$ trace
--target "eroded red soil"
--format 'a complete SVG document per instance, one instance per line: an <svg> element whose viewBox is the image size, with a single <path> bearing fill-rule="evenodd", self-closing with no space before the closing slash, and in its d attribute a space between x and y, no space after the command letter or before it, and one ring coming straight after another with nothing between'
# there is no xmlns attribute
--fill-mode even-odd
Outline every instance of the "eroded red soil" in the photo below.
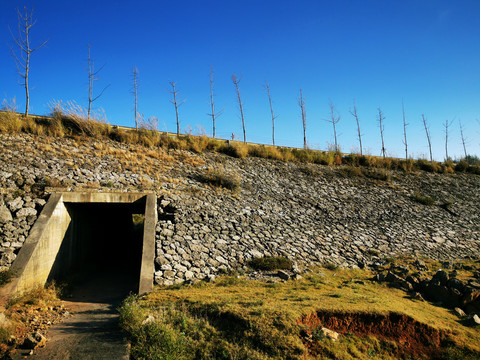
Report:
<svg viewBox="0 0 480 360"><path fill-rule="evenodd" d="M317 329L324 327L342 334L353 334L359 337L372 336L378 339L393 341L398 345L397 349L398 353L397 355L408 354L413 357L418 356L429 358L435 358L438 354L442 347L442 343L449 338L446 333L419 322L412 318L406 315L398 313L379 314L377 313L357 313L318 311L298 319L298 324L304 326L307 336L303 337L304 342L312 355L319 355L323 348L318 345L318 342L312 340L311 334Z"/></svg>

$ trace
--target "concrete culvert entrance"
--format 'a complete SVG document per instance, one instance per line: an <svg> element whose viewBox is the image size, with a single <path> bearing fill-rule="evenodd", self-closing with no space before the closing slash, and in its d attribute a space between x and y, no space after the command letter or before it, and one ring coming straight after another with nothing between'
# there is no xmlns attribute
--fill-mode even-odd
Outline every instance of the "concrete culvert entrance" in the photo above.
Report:
<svg viewBox="0 0 480 360"><path fill-rule="evenodd" d="M48 281L54 280L57 284L66 284L65 295L87 297L90 302L96 297L103 299L107 296L123 297L129 293L138 291L142 258L145 203L142 201L130 203L64 203L71 218L70 223L54 262ZM83 286L86 290L82 293Z"/></svg>
<svg viewBox="0 0 480 360"><path fill-rule="evenodd" d="M157 218L156 195L137 193L90 193L65 192L67 193L52 193L12 266L12 270L17 275L4 291L8 295L18 294L46 284L48 280L80 282L84 280L96 281L112 287L117 283L127 295L130 292L141 294L152 290L153 286L155 247L155 230Z"/></svg>
<svg viewBox="0 0 480 360"><path fill-rule="evenodd" d="M9 294L21 293L42 285L50 280L67 284L64 305L73 313L63 321L49 329L48 344L30 357L37 360L56 359L129 359L128 347L117 325L118 319L117 307L123 298L130 292L142 294L153 289L155 246L155 230L157 218L157 200L155 194L122 193L54 193L50 197L11 268L19 275L10 283ZM15 360L22 358L25 354L19 352Z"/></svg>

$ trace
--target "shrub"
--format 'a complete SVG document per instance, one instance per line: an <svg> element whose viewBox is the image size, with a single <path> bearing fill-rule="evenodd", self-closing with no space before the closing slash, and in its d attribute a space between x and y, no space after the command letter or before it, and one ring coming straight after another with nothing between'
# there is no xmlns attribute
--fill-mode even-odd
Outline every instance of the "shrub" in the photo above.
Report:
<svg viewBox="0 0 480 360"><path fill-rule="evenodd" d="M238 142L228 142L219 148L219 152L221 152L227 155L237 158L244 158L248 155L249 151L248 145L244 143Z"/></svg>
<svg viewBox="0 0 480 360"><path fill-rule="evenodd" d="M14 275L12 271L9 269L5 270L0 271L0 286L2 286L10 282Z"/></svg>
<svg viewBox="0 0 480 360"><path fill-rule="evenodd" d="M363 176L363 173L361 169L357 167L352 166L349 166L345 167L339 168L337 172L341 175L347 178L350 178Z"/></svg>
<svg viewBox="0 0 480 360"><path fill-rule="evenodd" d="M241 181L239 176L235 173L231 172L227 172L224 168L219 166L215 168L208 168L204 174L200 176L202 180L207 183L218 187L222 187L236 192L239 190Z"/></svg>
<svg viewBox="0 0 480 360"><path fill-rule="evenodd" d="M391 179L390 173L389 173L384 169L363 169L363 174L367 177L372 179L384 181L389 182Z"/></svg>
<svg viewBox="0 0 480 360"><path fill-rule="evenodd" d="M468 168L469 167L468 162L462 159L456 164L455 169L456 172L465 172Z"/></svg>
<svg viewBox="0 0 480 360"><path fill-rule="evenodd" d="M251 156L262 158L278 160L283 160L284 158L282 152L278 150L278 148L272 146L258 145L251 145L249 148L248 154Z"/></svg>
<svg viewBox="0 0 480 360"><path fill-rule="evenodd" d="M427 196L423 196L417 192L412 198L414 201L428 206L432 205L435 201L435 200Z"/></svg>
<svg viewBox="0 0 480 360"><path fill-rule="evenodd" d="M247 264L253 269L258 270L264 270L269 271L283 269L291 269L293 265L293 262L287 258L282 256L267 256L254 258Z"/></svg>
<svg viewBox="0 0 480 360"><path fill-rule="evenodd" d="M425 160L426 159L419 159L418 161L417 159L417 164L418 168L424 171L435 173L433 172L441 172L442 170L442 168L438 163Z"/></svg>

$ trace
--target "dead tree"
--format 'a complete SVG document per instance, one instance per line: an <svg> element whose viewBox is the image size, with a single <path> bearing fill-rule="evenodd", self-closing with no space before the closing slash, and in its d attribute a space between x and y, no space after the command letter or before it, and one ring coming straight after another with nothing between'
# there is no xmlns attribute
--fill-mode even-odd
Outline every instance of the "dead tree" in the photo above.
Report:
<svg viewBox="0 0 480 360"><path fill-rule="evenodd" d="M306 117L305 102L303 96L302 89L300 89L300 95L298 99L298 105L299 105L301 109L301 113L303 128L304 148L305 149L307 149L306 129Z"/></svg>
<svg viewBox="0 0 480 360"><path fill-rule="evenodd" d="M459 122L460 129L461 139L464 151L465 159L467 158L467 154L466 145L467 141L468 141L466 137L464 136L462 123L460 119Z"/></svg>
<svg viewBox="0 0 480 360"><path fill-rule="evenodd" d="M111 85L108 85L102 89L102 90L97 96L93 97L93 89L94 81L99 80L98 73L103 69L104 65L99 69L95 71L94 61L91 57L91 46L89 42L88 47L88 68L86 69L88 74L89 88L88 107L87 116L87 120L90 120L91 111L92 103L102 96L103 92Z"/></svg>
<svg viewBox="0 0 480 360"><path fill-rule="evenodd" d="M382 145L381 152L384 159L386 156L386 154L384 142L384 137L383 135L384 131L384 127L383 122L385 119L385 118L380 108L378 108L378 114L379 112L378 118L379 130L380 128L381 142Z"/></svg>
<svg viewBox="0 0 480 360"><path fill-rule="evenodd" d="M179 93L177 89L176 88L176 83L173 81L168 80L173 90L169 91L172 95L173 97L174 98L169 101L173 104L174 104L176 116L177 130L177 136L181 135L180 134L180 129L179 118L178 109L185 101L178 98Z"/></svg>
<svg viewBox="0 0 480 360"><path fill-rule="evenodd" d="M266 80L265 84L265 88L267 92L270 107L272 122L272 143L274 147L275 145L275 119L279 116L275 116L274 113L272 103L269 86L268 82Z"/></svg>
<svg viewBox="0 0 480 360"><path fill-rule="evenodd" d="M236 88L237 97L238 97L239 106L241 117L242 122L244 139L244 143L246 143L246 136L245 125L243 109L240 93L238 83L239 85L240 79L237 78L235 74L232 74L232 80Z"/></svg>
<svg viewBox="0 0 480 360"><path fill-rule="evenodd" d="M137 106L138 86L138 70L135 66L132 70L133 82L133 86L132 93L134 96L134 105L135 123L135 127L138 132L138 115Z"/></svg>
<svg viewBox="0 0 480 360"><path fill-rule="evenodd" d="M340 120L340 116L336 117L335 114L335 110L334 106L332 102L329 103L331 115L330 113L330 119L325 121L332 123L334 135L334 140L335 146L334 144L335 152L337 152L339 151L337 140L336 125Z"/></svg>
<svg viewBox="0 0 480 360"><path fill-rule="evenodd" d="M427 139L429 148L430 158L431 163L433 160L431 145L431 141L430 136L429 127L427 123L427 121L423 113L422 116L422 120L426 134Z"/></svg>
<svg viewBox="0 0 480 360"><path fill-rule="evenodd" d="M214 87L213 76L213 67L211 67L210 70L210 90L211 110L211 114L207 114L212 117L213 127L213 138L215 138L216 131L215 122L216 118L218 118L224 110L219 111L216 115L215 112L214 98L213 91Z"/></svg>
<svg viewBox="0 0 480 360"><path fill-rule="evenodd" d="M407 125L406 120L404 108L404 103L402 99L402 106L403 124L403 130L404 140L402 140L403 143L405 147L405 160L408 160L408 150L407 135L406 128L408 124Z"/></svg>
<svg viewBox="0 0 480 360"><path fill-rule="evenodd" d="M361 133L357 111L355 101L354 104L353 111L350 111L350 112L354 117L356 121L357 127L357 131L359 143L360 149L360 153L361 157L363 155L363 151L362 142Z"/></svg>
<svg viewBox="0 0 480 360"><path fill-rule="evenodd" d="M30 39L30 33L33 26L35 25L36 21L33 16L33 9L29 12L25 6L23 14L17 8L18 28L18 36L15 37L9 27L11 35L14 41L19 48L17 53L11 46L10 48L11 52L14 57L16 64L18 73L23 81L19 84L25 87L26 98L25 117L28 117L29 107L29 82L30 60L31 54L45 45L49 41L47 40L35 48L31 48Z"/></svg>
<svg viewBox="0 0 480 360"><path fill-rule="evenodd" d="M449 120L445 120L445 122L443 123L445 134L445 161L447 161L449 160L448 149L448 130L449 128L452 124L454 120L454 119L450 121Z"/></svg>

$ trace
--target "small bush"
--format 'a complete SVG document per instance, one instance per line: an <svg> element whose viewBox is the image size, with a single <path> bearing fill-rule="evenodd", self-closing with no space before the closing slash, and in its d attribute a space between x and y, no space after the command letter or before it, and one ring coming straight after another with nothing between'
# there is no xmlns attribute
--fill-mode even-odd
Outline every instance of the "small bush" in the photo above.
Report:
<svg viewBox="0 0 480 360"><path fill-rule="evenodd" d="M423 196L419 193L418 192L411 198L416 202L421 203L421 204L429 206L434 204L435 200L427 196Z"/></svg>
<svg viewBox="0 0 480 360"><path fill-rule="evenodd" d="M248 155L249 151L249 148L247 144L239 142L230 142L225 144L219 148L219 152L221 152L227 155L237 158L244 158Z"/></svg>
<svg viewBox="0 0 480 360"><path fill-rule="evenodd" d="M338 265L333 263L327 262L328 263L324 263L323 266L326 269L331 270L333 271L338 269Z"/></svg>
<svg viewBox="0 0 480 360"><path fill-rule="evenodd" d="M361 169L357 167L350 166L339 168L337 172L344 177L349 178L359 177L363 176L363 173Z"/></svg>
<svg viewBox="0 0 480 360"><path fill-rule="evenodd" d="M418 160L417 161L417 167L422 170L428 172L437 173L442 171L442 168L438 163L425 160L426 159L420 159Z"/></svg>
<svg viewBox="0 0 480 360"><path fill-rule="evenodd" d="M0 286L2 286L10 282L14 275L12 271L9 269L7 270L0 271Z"/></svg>
<svg viewBox="0 0 480 360"><path fill-rule="evenodd" d="M264 270L268 271L284 269L291 269L293 265L293 262L287 258L282 256L266 256L264 257L260 257L254 258L250 260L249 265L252 269L257 270Z"/></svg>
<svg viewBox="0 0 480 360"><path fill-rule="evenodd" d="M367 177L372 179L384 181L389 182L391 179L390 173L386 171L388 170L382 169L363 169L363 174Z"/></svg>
<svg viewBox="0 0 480 360"><path fill-rule="evenodd" d="M208 168L205 173L201 175L201 179L205 182L212 185L225 188L231 190L235 192L239 190L241 181L239 176L235 173L231 172L227 172L224 168L219 166L215 168Z"/></svg>

